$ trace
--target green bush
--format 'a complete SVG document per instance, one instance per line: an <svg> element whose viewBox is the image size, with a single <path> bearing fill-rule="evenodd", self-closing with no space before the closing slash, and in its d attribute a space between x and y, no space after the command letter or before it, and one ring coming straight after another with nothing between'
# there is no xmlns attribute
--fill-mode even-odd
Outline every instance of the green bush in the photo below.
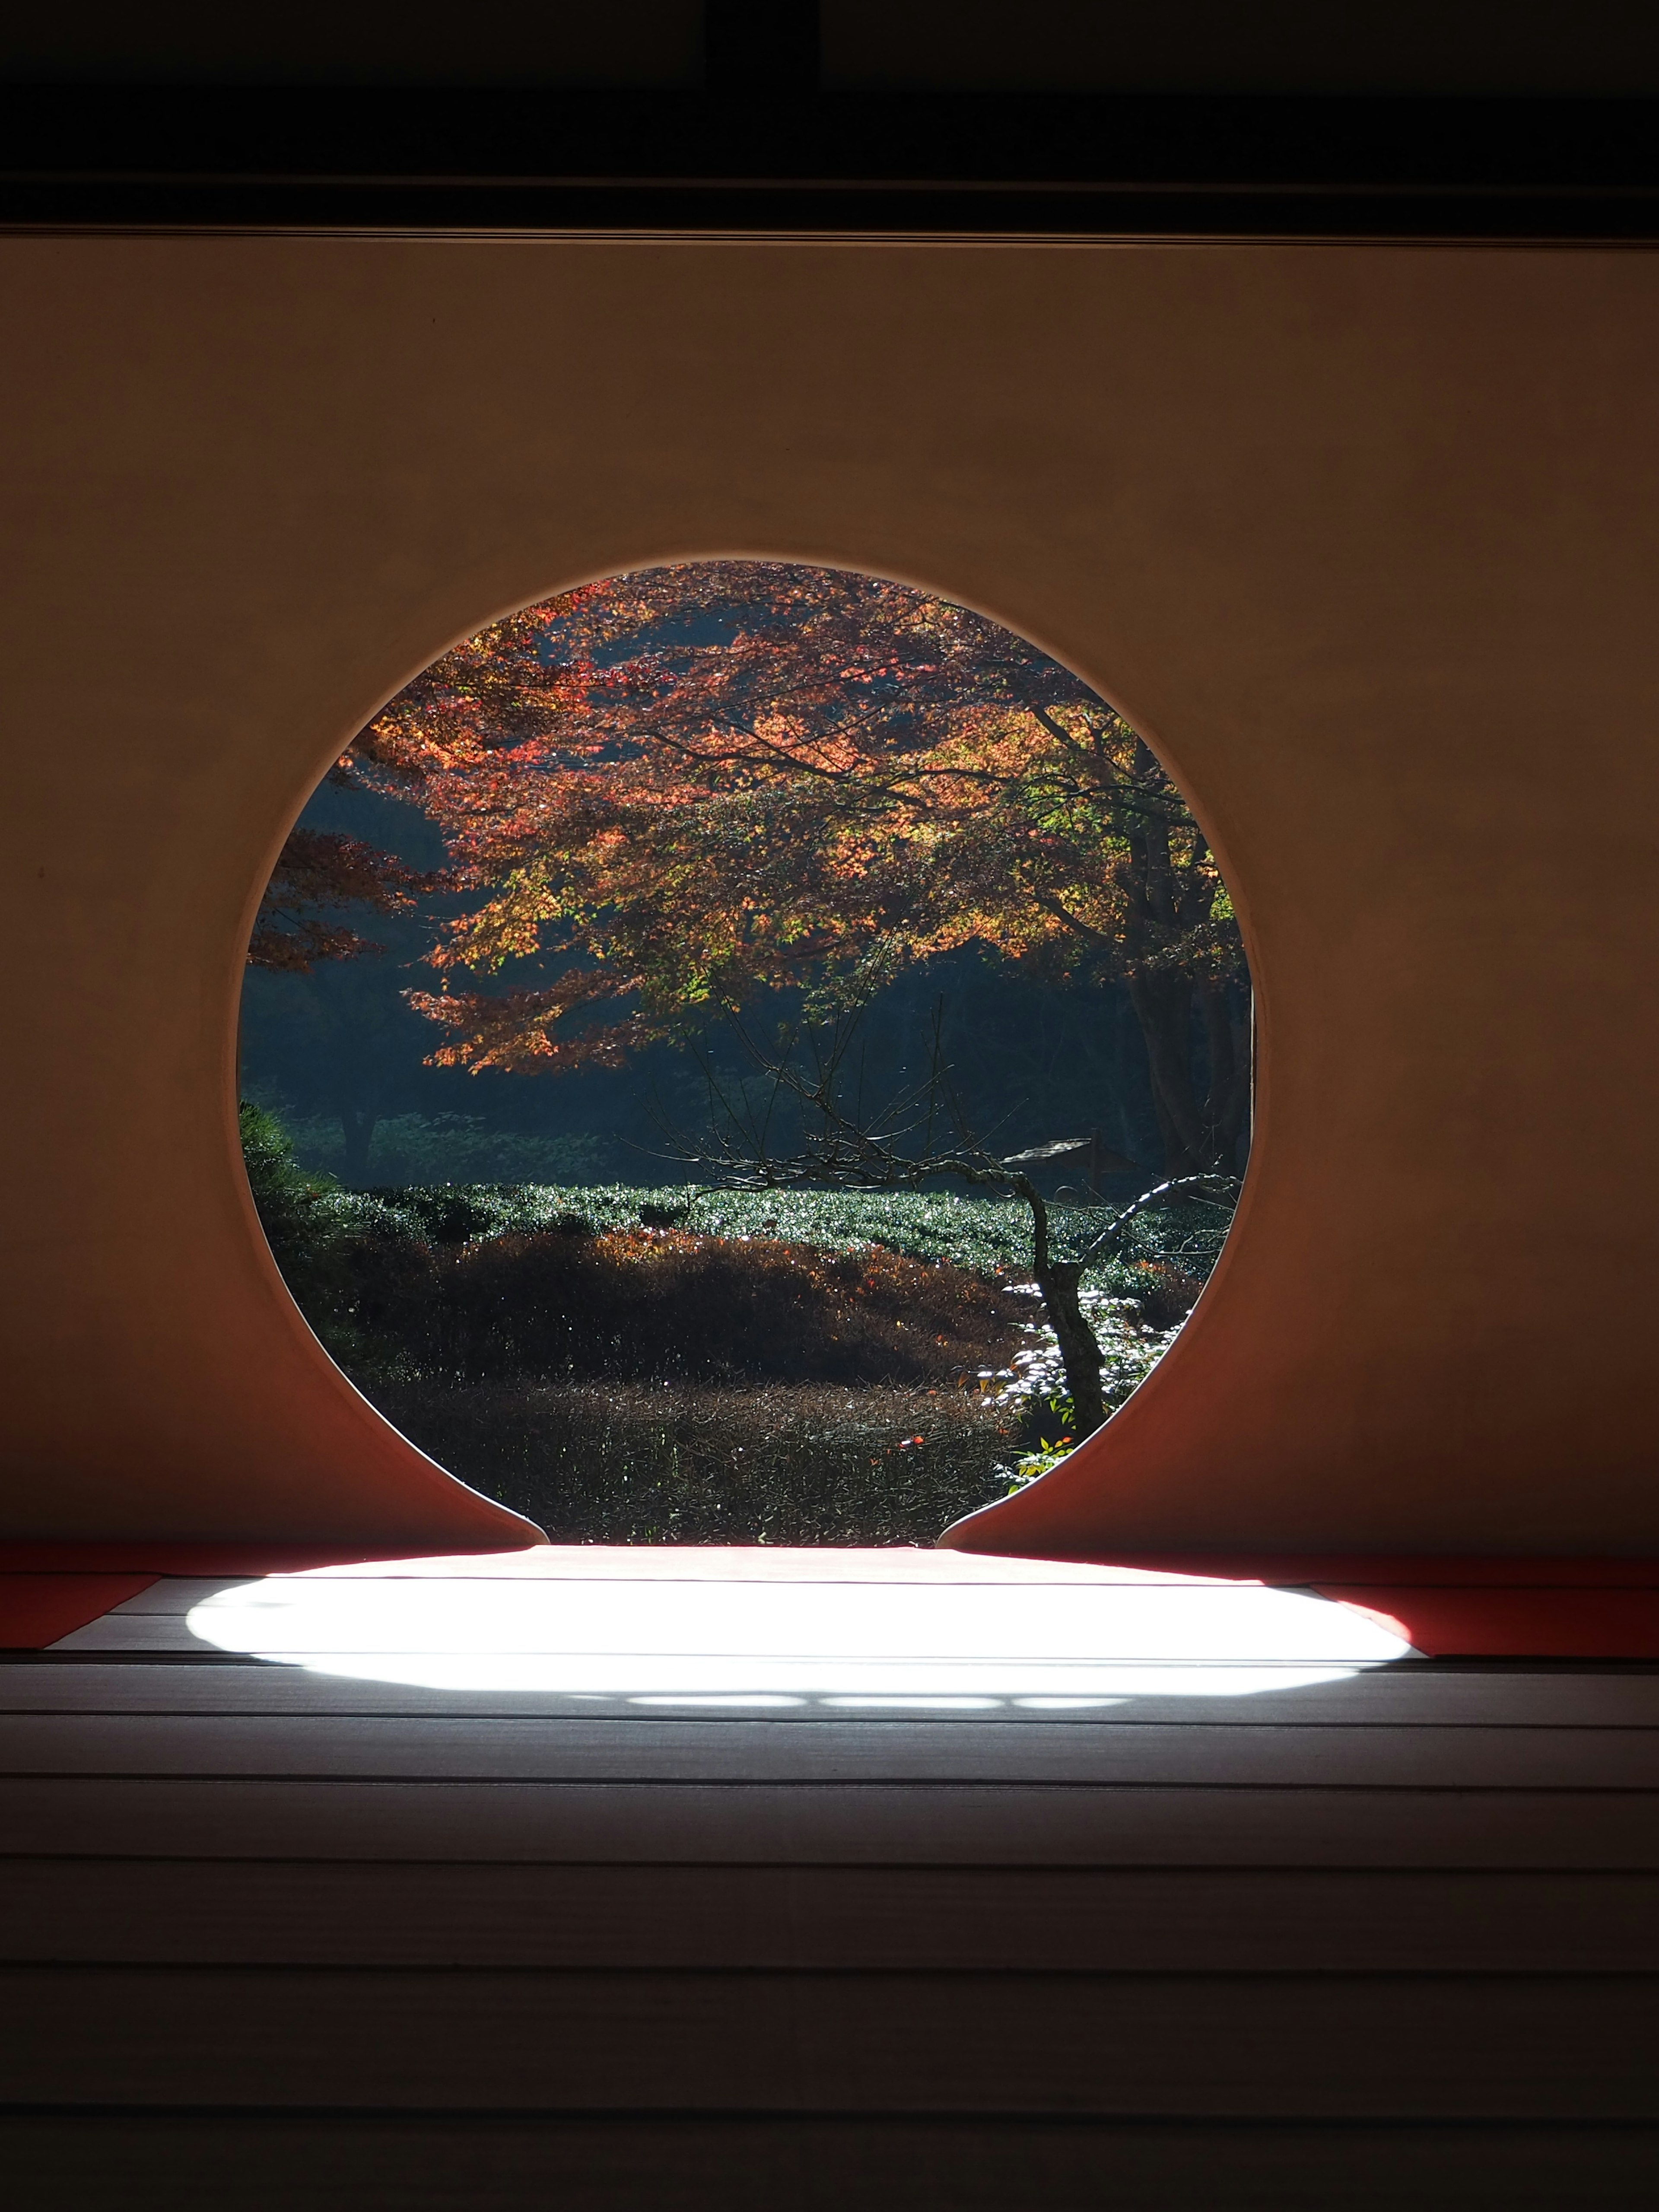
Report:
<svg viewBox="0 0 1659 2212"><path fill-rule="evenodd" d="M240 1132L244 1164L258 1210L268 1233L305 1218L312 1204L333 1186L329 1177L307 1172L298 1165L291 1138L276 1115L244 1101L240 1107Z"/></svg>
<svg viewBox="0 0 1659 2212"><path fill-rule="evenodd" d="M267 1110L245 1102L239 1109L243 1156L255 1204L274 1257L294 1297L322 1340L343 1365L372 1370L396 1360L396 1347L375 1341L364 1328L359 1310L365 1256L415 1244L422 1233L417 1218L380 1198L340 1189L329 1176L305 1170L296 1162L291 1140L280 1121Z"/></svg>
<svg viewBox="0 0 1659 2212"><path fill-rule="evenodd" d="M700 1236L768 1239L844 1253L875 1244L908 1258L944 1261L987 1275L1029 1276L1032 1259L1030 1213L1023 1201L939 1193L738 1191L690 1186L566 1185L522 1183L376 1188L373 1194L418 1218L429 1237L443 1242L583 1224L596 1233L633 1228L679 1228ZM1207 1277L1224 1237L1228 1217L1212 1207L1176 1206L1146 1212L1129 1224L1119 1257L1102 1256L1090 1270L1089 1279L1122 1296L1137 1296L1146 1285L1137 1270L1151 1267L1173 1270L1196 1285ZM1050 1219L1058 1255L1082 1252L1098 1234L1106 1217L1094 1208L1054 1206Z"/></svg>

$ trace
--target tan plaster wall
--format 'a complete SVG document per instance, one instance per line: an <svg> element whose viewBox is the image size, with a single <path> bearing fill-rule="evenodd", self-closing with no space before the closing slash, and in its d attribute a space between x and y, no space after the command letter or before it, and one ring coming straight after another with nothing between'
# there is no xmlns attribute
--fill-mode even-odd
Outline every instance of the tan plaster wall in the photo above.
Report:
<svg viewBox="0 0 1659 2212"><path fill-rule="evenodd" d="M257 1233L233 1139L233 1043L240 964L252 908L279 841L333 750L419 665L498 611L632 562L738 551L848 562L949 591L1023 629L1097 682L1164 750L1212 830L1245 912L1262 1026L1257 1154L1237 1237L1177 1350L1094 1445L966 1534L986 1546L1073 1551L1160 1544L1638 1550L1659 1541L1650 1256L1659 1238L1659 981L1658 263L1645 255L1275 248L995 248L766 244L87 239L0 244L0 498L7 540L0 871L10 1005L0 1113L3 1531L481 1543L519 1527L422 1461L337 1376L289 1302Z"/></svg>

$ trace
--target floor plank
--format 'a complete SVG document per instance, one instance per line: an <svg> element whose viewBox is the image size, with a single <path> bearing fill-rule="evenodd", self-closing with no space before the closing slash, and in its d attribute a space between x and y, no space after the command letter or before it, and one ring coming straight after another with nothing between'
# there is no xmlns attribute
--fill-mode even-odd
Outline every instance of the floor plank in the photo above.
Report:
<svg viewBox="0 0 1659 2212"><path fill-rule="evenodd" d="M1626 1976L1336 1976L582 1972L486 1970L0 1969L0 2102L392 2107L781 2111L1079 2112L1127 2116L1659 2119L1659 1982Z"/></svg>
<svg viewBox="0 0 1659 2212"><path fill-rule="evenodd" d="M1659 2130L1640 2125L1210 2124L1120 2124L1080 2119L794 2118L629 2115L614 2120L500 2115L280 2116L255 2112L230 2117L119 2114L0 2118L0 2154L25 2203L54 2212L115 2202L129 2212L847 2212L847 2207L899 2204L959 2212L1647 2212L1659 2193Z"/></svg>
<svg viewBox="0 0 1659 2212"><path fill-rule="evenodd" d="M10 1850L29 1854L617 1863L1304 1865L1577 1868L1639 1871L1659 1868L1659 1792L1123 1787L972 1785L431 1783L254 1779L118 1780L61 1778L0 1780L0 1833Z"/></svg>
<svg viewBox="0 0 1659 2212"><path fill-rule="evenodd" d="M1659 1875L1242 1869L1028 1869L921 1867L552 1866L14 1858L0 1863L0 1960L10 1963L758 1968L1361 1972L1394 1972L1659 1973Z"/></svg>
<svg viewBox="0 0 1659 2212"><path fill-rule="evenodd" d="M1017 1783L1567 1789L1659 1788L1659 1729L1465 1727L1443 1732L1397 1725L1280 1727L1202 1721L1179 1726L1056 1725L831 1720L810 1731L763 1720L717 1723L656 1718L623 1729L600 1719L471 1719L0 1716L0 1770L15 1775L254 1776L554 1782L603 1780Z"/></svg>
<svg viewBox="0 0 1659 2212"><path fill-rule="evenodd" d="M1167 1694L1139 1693L1109 1708L1114 1725L1292 1725L1328 1722L1433 1727L1659 1727L1659 1668L1407 1663L1362 1672L1344 1680L1224 1698L1180 1696L1181 1669L1170 1668ZM618 1698L586 1701L540 1692L443 1689L336 1675L302 1667L223 1659L218 1655L76 1656L0 1657L0 1712L318 1713L514 1717L602 1713L607 1723L654 1725L662 1712ZM1044 1728L1096 1725L1100 1711L1042 1712L1006 1705L995 1715L1000 1723ZM769 1713L769 1724L835 1724L846 1715L811 1703ZM895 1707L864 1711L861 1723L906 1725L915 1715ZM984 1714L943 1710L928 1713L928 1724L980 1724ZM703 1712L709 1725L744 1723L741 1710Z"/></svg>

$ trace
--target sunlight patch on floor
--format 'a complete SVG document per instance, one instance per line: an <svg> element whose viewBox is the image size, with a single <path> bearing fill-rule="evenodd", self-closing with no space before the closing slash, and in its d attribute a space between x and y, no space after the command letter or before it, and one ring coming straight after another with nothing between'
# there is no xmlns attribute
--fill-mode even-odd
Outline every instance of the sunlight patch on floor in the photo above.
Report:
<svg viewBox="0 0 1659 2212"><path fill-rule="evenodd" d="M404 1562L269 1577L216 1592L189 1612L190 1632L218 1649L328 1674L435 1689L532 1692L661 1709L984 1711L1084 1710L1141 1696L1229 1697L1328 1683L1410 1655L1410 1645L1374 1618L1315 1595L1253 1583L1011 1561L1006 1580L981 1559L964 1576L940 1553L820 1553L798 1581L777 1556L639 1554L619 1550L588 1555L567 1576L544 1557L513 1573L466 1560Z"/></svg>

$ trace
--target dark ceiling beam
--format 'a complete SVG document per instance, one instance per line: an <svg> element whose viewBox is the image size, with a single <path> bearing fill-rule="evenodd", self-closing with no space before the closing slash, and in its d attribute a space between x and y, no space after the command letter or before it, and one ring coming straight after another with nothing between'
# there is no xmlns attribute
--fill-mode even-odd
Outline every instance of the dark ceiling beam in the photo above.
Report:
<svg viewBox="0 0 1659 2212"><path fill-rule="evenodd" d="M817 0L704 0L705 40L705 89L714 96L741 99L771 96L793 99L817 93L820 77L820 26Z"/></svg>
<svg viewBox="0 0 1659 2212"><path fill-rule="evenodd" d="M1659 100L819 93L801 88L812 61L814 10L764 0L717 0L709 19L709 84L704 92L568 92L536 88L0 86L0 224L8 227L520 230L619 229L859 234L1602 241L1646 244L1659 240ZM763 17L776 34L763 46L738 35Z"/></svg>

